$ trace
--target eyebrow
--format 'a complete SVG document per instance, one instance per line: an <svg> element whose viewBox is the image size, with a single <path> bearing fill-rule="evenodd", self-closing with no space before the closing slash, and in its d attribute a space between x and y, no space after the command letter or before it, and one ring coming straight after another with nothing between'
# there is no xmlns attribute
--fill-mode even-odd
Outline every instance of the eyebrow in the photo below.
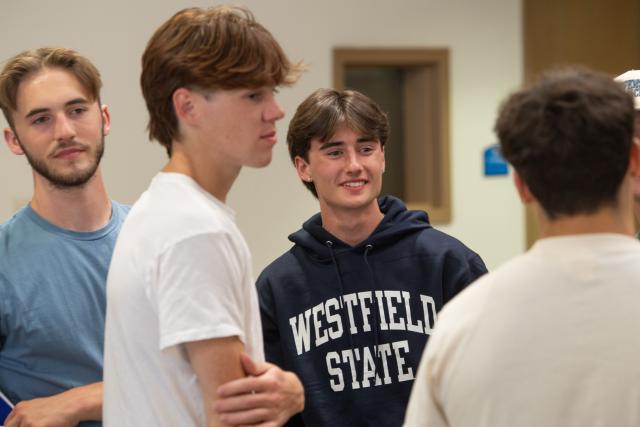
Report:
<svg viewBox="0 0 640 427"><path fill-rule="evenodd" d="M344 141L338 140L334 140L336 141L329 141L321 143L320 148L318 149L323 150L344 144ZM365 143L378 142L378 140L372 136L362 136L357 139L356 143Z"/></svg>
<svg viewBox="0 0 640 427"><path fill-rule="evenodd" d="M64 104L65 108L71 106L81 104L88 104L89 102L87 99L83 98L76 98L69 101ZM35 115L43 113L50 111L50 109L48 108L35 108L37 109L33 109L26 114L24 118L29 118Z"/></svg>

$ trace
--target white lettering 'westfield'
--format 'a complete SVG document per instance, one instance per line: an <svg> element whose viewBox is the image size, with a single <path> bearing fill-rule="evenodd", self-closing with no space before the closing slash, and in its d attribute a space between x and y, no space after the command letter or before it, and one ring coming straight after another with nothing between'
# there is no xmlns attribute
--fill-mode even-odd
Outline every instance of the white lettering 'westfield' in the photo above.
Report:
<svg viewBox="0 0 640 427"><path fill-rule="evenodd" d="M330 341L342 337L345 331L352 335L362 332L370 332L374 321L378 324L378 329L384 331L388 330L407 331L423 334L430 335L437 320L435 302L432 297L420 294L419 310L411 311L411 295L408 291L390 290L375 290L348 294L338 298L331 298L289 318L291 328L298 356ZM377 313L377 318L373 319L375 313Z"/></svg>

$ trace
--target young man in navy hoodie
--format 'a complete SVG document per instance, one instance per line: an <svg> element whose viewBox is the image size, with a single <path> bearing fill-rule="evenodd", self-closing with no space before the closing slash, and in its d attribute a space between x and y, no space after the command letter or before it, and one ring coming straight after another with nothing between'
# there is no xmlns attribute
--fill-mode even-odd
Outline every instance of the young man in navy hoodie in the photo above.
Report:
<svg viewBox="0 0 640 427"><path fill-rule="evenodd" d="M299 107L290 124L287 140L291 158L303 183L319 201L321 211L304 223L303 228L288 237L295 245L264 270L257 281L267 360L299 375L306 389L306 406L304 412L290 423L317 426L401 425L422 350L436 323L437 313L445 303L487 270L480 257L457 240L432 228L424 211L407 211L402 201L390 196L379 198L385 164L384 149L389 127L387 117L372 100L357 92L320 89L307 98Z"/></svg>

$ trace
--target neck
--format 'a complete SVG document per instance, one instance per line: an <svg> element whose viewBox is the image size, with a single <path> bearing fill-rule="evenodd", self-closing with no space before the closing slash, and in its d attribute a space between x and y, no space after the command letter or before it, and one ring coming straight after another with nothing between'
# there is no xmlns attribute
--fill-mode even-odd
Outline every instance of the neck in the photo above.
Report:
<svg viewBox="0 0 640 427"><path fill-rule="evenodd" d="M203 144L188 144L174 141L172 144L172 155L169 161L162 171L167 172L181 173L190 177L201 187L206 191L224 203L233 184L239 175L241 168L230 165L224 162L214 161L205 153L198 153L197 148Z"/></svg>
<svg viewBox="0 0 640 427"><path fill-rule="evenodd" d="M616 199L616 204L603 206L593 213L573 215L550 220L536 201L534 207L539 220L542 237L595 233L612 233L633 236L634 230L632 176L626 175L621 184Z"/></svg>
<svg viewBox="0 0 640 427"><path fill-rule="evenodd" d="M596 233L611 233L629 235L633 235L634 228L632 220L626 221L619 216L608 212L601 212L595 214L583 215L578 215L556 219L552 221L541 221L541 233L543 237Z"/></svg>
<svg viewBox="0 0 640 427"><path fill-rule="evenodd" d="M344 242L351 246L355 246L363 241L370 236L385 216L380 210L376 199L365 209L335 209L321 202L320 205L323 228Z"/></svg>
<svg viewBox="0 0 640 427"><path fill-rule="evenodd" d="M615 207L603 207L596 212L591 214L581 214L558 218L550 221L543 213L538 213L542 237L549 237L582 234L597 233L611 233L629 235L633 235L634 231L634 225L632 212L628 209L623 210Z"/></svg>
<svg viewBox="0 0 640 427"><path fill-rule="evenodd" d="M51 223L61 228L81 232L89 232L97 230L105 226L111 217L111 204L106 191L100 169L96 173L88 182L81 186L66 188L61 188L54 186L44 178L34 172L34 192L31 202L31 208L39 215Z"/></svg>

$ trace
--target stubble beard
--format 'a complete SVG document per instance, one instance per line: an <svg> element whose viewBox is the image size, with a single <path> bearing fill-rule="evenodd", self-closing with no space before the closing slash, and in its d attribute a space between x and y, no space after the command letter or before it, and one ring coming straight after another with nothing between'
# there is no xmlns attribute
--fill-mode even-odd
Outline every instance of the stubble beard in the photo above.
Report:
<svg viewBox="0 0 640 427"><path fill-rule="evenodd" d="M64 190L84 186L95 174L99 165L104 152L104 135L102 135L93 155L92 162L89 167L83 170L68 174L59 173L52 168L45 160L36 157L30 154L18 138L18 143L22 149L28 162L34 171L43 177L55 188ZM75 145L75 143L61 144L61 148Z"/></svg>

